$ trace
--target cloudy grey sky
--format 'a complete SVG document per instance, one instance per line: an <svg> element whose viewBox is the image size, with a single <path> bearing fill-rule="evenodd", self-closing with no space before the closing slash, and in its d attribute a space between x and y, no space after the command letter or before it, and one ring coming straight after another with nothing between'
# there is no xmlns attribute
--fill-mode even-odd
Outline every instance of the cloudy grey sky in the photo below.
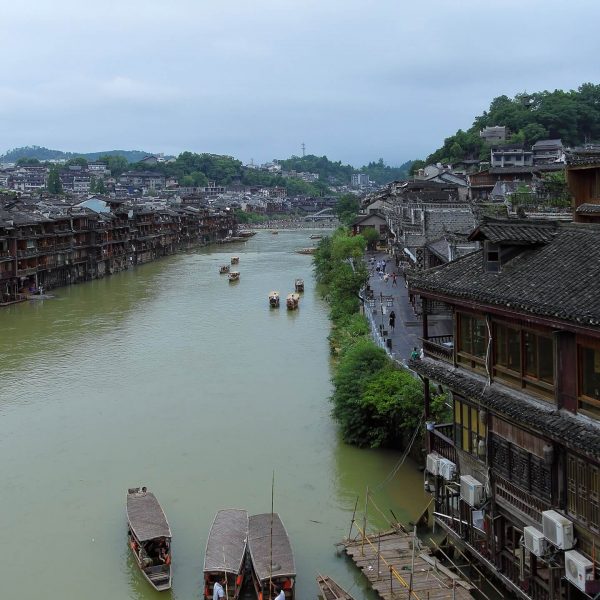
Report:
<svg viewBox="0 0 600 600"><path fill-rule="evenodd" d="M277 0L30 0L23 2L3 0L0 15L0 154L12 147L35 144L63 150L92 151L116 148L172 153L188 150L231 154L245 161L263 161L301 153L300 144L305 141L308 152L357 165L381 157L392 166L429 153L458 128L468 128L494 96L559 88L572 89L584 82L600 83L600 2L596 0L421 0Z"/></svg>

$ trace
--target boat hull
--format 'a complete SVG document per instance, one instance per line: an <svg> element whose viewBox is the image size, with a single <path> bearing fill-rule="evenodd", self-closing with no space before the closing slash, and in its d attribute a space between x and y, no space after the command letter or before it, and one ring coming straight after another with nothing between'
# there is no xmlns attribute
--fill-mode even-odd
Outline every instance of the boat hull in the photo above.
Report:
<svg viewBox="0 0 600 600"><path fill-rule="evenodd" d="M255 515L249 518L248 544L252 582L258 600L273 600L277 596L276 587L284 591L286 600L295 600L295 585L296 573L293 552L285 527L276 513L271 514L266 513L261 515Z"/></svg>

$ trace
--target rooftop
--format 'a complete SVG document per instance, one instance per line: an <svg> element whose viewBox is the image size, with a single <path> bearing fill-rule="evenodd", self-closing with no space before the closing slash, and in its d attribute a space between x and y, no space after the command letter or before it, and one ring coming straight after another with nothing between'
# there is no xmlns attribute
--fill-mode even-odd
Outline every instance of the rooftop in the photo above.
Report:
<svg viewBox="0 0 600 600"><path fill-rule="evenodd" d="M484 269L482 251L476 251L448 264L410 276L410 287L415 291L503 307L520 312L539 315L593 327L600 327L600 246L600 224L548 223L533 222L530 226L516 219L513 225L509 220L506 224L491 221L483 224L471 234L470 239L485 240L501 245L518 246L520 250L513 258L502 263L500 272L489 272Z"/></svg>

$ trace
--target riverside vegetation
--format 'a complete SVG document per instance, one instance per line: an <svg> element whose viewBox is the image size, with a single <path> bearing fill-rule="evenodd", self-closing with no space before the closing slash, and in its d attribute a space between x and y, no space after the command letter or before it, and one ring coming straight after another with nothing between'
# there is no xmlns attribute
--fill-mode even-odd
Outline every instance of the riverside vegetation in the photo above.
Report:
<svg viewBox="0 0 600 600"><path fill-rule="evenodd" d="M421 381L396 363L373 341L367 320L360 312L361 300L359 294L369 278L364 258L367 242L363 236L351 236L346 228L339 228L332 235L322 239L314 256L314 266L317 281L330 306L332 329L329 339L332 354L334 358L333 393L331 399L333 406L332 414L340 426L344 442L364 447L402 447L418 427L423 426L423 387ZM434 420L442 420L447 410L444 395L437 394L432 388L432 411Z"/></svg>

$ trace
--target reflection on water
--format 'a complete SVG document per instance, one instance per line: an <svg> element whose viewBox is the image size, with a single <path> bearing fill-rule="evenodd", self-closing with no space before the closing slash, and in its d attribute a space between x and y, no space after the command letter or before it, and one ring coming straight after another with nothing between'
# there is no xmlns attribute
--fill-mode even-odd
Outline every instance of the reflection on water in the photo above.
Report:
<svg viewBox="0 0 600 600"><path fill-rule="evenodd" d="M263 231L246 243L181 254L95 282L56 290L56 300L20 304L0 313L0 451L2 458L0 536L11 543L0 544L0 561L3 573L3 597L20 598L110 600L158 598L139 572L126 548L125 493L128 487L144 484L157 494L173 530L173 599L201 598L204 549L214 514L219 508L240 507L255 513L269 511L271 474L275 470L275 510L281 514L296 553L298 600L316 597L316 571L330 574L347 588L365 585L348 562L336 556L334 544L347 534L355 498L385 479L399 458L398 453L360 450L342 445L330 417L329 310L315 290L310 256L297 255L293 250L308 245L309 231L285 232L275 236ZM413 519L424 506L421 476L404 466L393 482L373 495L381 510ZM268 308L268 292L277 288L284 300L299 276L307 286L298 311ZM240 255L241 280L233 286L217 270L232 254ZM385 525L385 518L372 514L372 523Z"/></svg>

